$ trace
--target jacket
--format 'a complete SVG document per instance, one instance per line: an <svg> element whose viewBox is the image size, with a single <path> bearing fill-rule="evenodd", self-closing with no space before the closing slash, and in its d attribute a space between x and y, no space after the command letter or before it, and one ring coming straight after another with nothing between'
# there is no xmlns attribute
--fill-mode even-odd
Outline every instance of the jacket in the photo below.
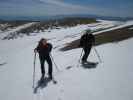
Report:
<svg viewBox="0 0 133 100"><path fill-rule="evenodd" d="M95 43L95 39L94 35L90 34L85 34L81 37L80 41L80 45L78 46L85 47L90 47Z"/></svg>
<svg viewBox="0 0 133 100"><path fill-rule="evenodd" d="M48 43L45 45L44 45L41 43L39 43L36 49L40 56L49 56L50 53L52 49L52 44Z"/></svg>

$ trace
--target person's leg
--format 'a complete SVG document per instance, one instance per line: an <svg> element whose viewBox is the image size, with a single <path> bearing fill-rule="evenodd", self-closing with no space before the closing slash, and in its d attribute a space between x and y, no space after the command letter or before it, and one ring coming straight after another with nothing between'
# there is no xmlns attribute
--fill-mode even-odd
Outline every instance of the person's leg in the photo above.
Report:
<svg viewBox="0 0 133 100"><path fill-rule="evenodd" d="M85 56L86 54L86 50L87 49L83 48L84 52L84 54L82 58L82 62L86 62Z"/></svg>
<svg viewBox="0 0 133 100"><path fill-rule="evenodd" d="M46 76L45 75L45 70L44 65L45 59L42 57L40 57L41 70L42 77Z"/></svg>
<svg viewBox="0 0 133 100"><path fill-rule="evenodd" d="M88 47L84 48L84 54L82 58L82 62L87 62L87 59L90 53L91 49L91 47Z"/></svg>
<svg viewBox="0 0 133 100"><path fill-rule="evenodd" d="M53 72L52 65L52 61L49 55L46 59L47 62L49 67L48 68L48 73L51 80L52 78L52 70Z"/></svg>

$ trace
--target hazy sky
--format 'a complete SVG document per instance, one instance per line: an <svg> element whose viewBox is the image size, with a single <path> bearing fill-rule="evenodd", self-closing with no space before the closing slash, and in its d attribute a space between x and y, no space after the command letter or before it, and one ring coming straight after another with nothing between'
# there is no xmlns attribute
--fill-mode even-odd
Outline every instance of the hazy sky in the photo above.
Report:
<svg viewBox="0 0 133 100"><path fill-rule="evenodd" d="M55 15L72 14L93 14L107 16L127 17L133 17L133 0L0 0L0 16L15 16L42 16Z"/></svg>

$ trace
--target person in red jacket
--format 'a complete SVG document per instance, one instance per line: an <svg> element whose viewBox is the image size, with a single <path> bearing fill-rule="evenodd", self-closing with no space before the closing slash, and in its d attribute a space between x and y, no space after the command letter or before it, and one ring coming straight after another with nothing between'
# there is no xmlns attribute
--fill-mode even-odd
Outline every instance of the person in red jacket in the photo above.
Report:
<svg viewBox="0 0 133 100"><path fill-rule="evenodd" d="M38 52L39 54L39 56L41 67L42 78L44 78L45 74L45 71L44 64L46 60L48 64L48 74L50 79L52 79L52 61L50 55L52 48L52 44L47 42L47 40L43 38L39 41L39 43L35 49L34 51L35 53Z"/></svg>

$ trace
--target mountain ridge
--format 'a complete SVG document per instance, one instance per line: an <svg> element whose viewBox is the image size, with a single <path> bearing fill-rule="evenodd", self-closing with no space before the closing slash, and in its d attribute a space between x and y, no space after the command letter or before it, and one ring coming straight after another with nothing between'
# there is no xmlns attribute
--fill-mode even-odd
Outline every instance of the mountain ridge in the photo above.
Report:
<svg viewBox="0 0 133 100"><path fill-rule="evenodd" d="M0 21L39 21L52 20L65 18L74 17L90 18L102 19L107 20L117 20L122 21L133 20L133 18L131 17L120 17L106 16L95 15L87 14L76 14L74 15L62 15L48 16L0 16Z"/></svg>

